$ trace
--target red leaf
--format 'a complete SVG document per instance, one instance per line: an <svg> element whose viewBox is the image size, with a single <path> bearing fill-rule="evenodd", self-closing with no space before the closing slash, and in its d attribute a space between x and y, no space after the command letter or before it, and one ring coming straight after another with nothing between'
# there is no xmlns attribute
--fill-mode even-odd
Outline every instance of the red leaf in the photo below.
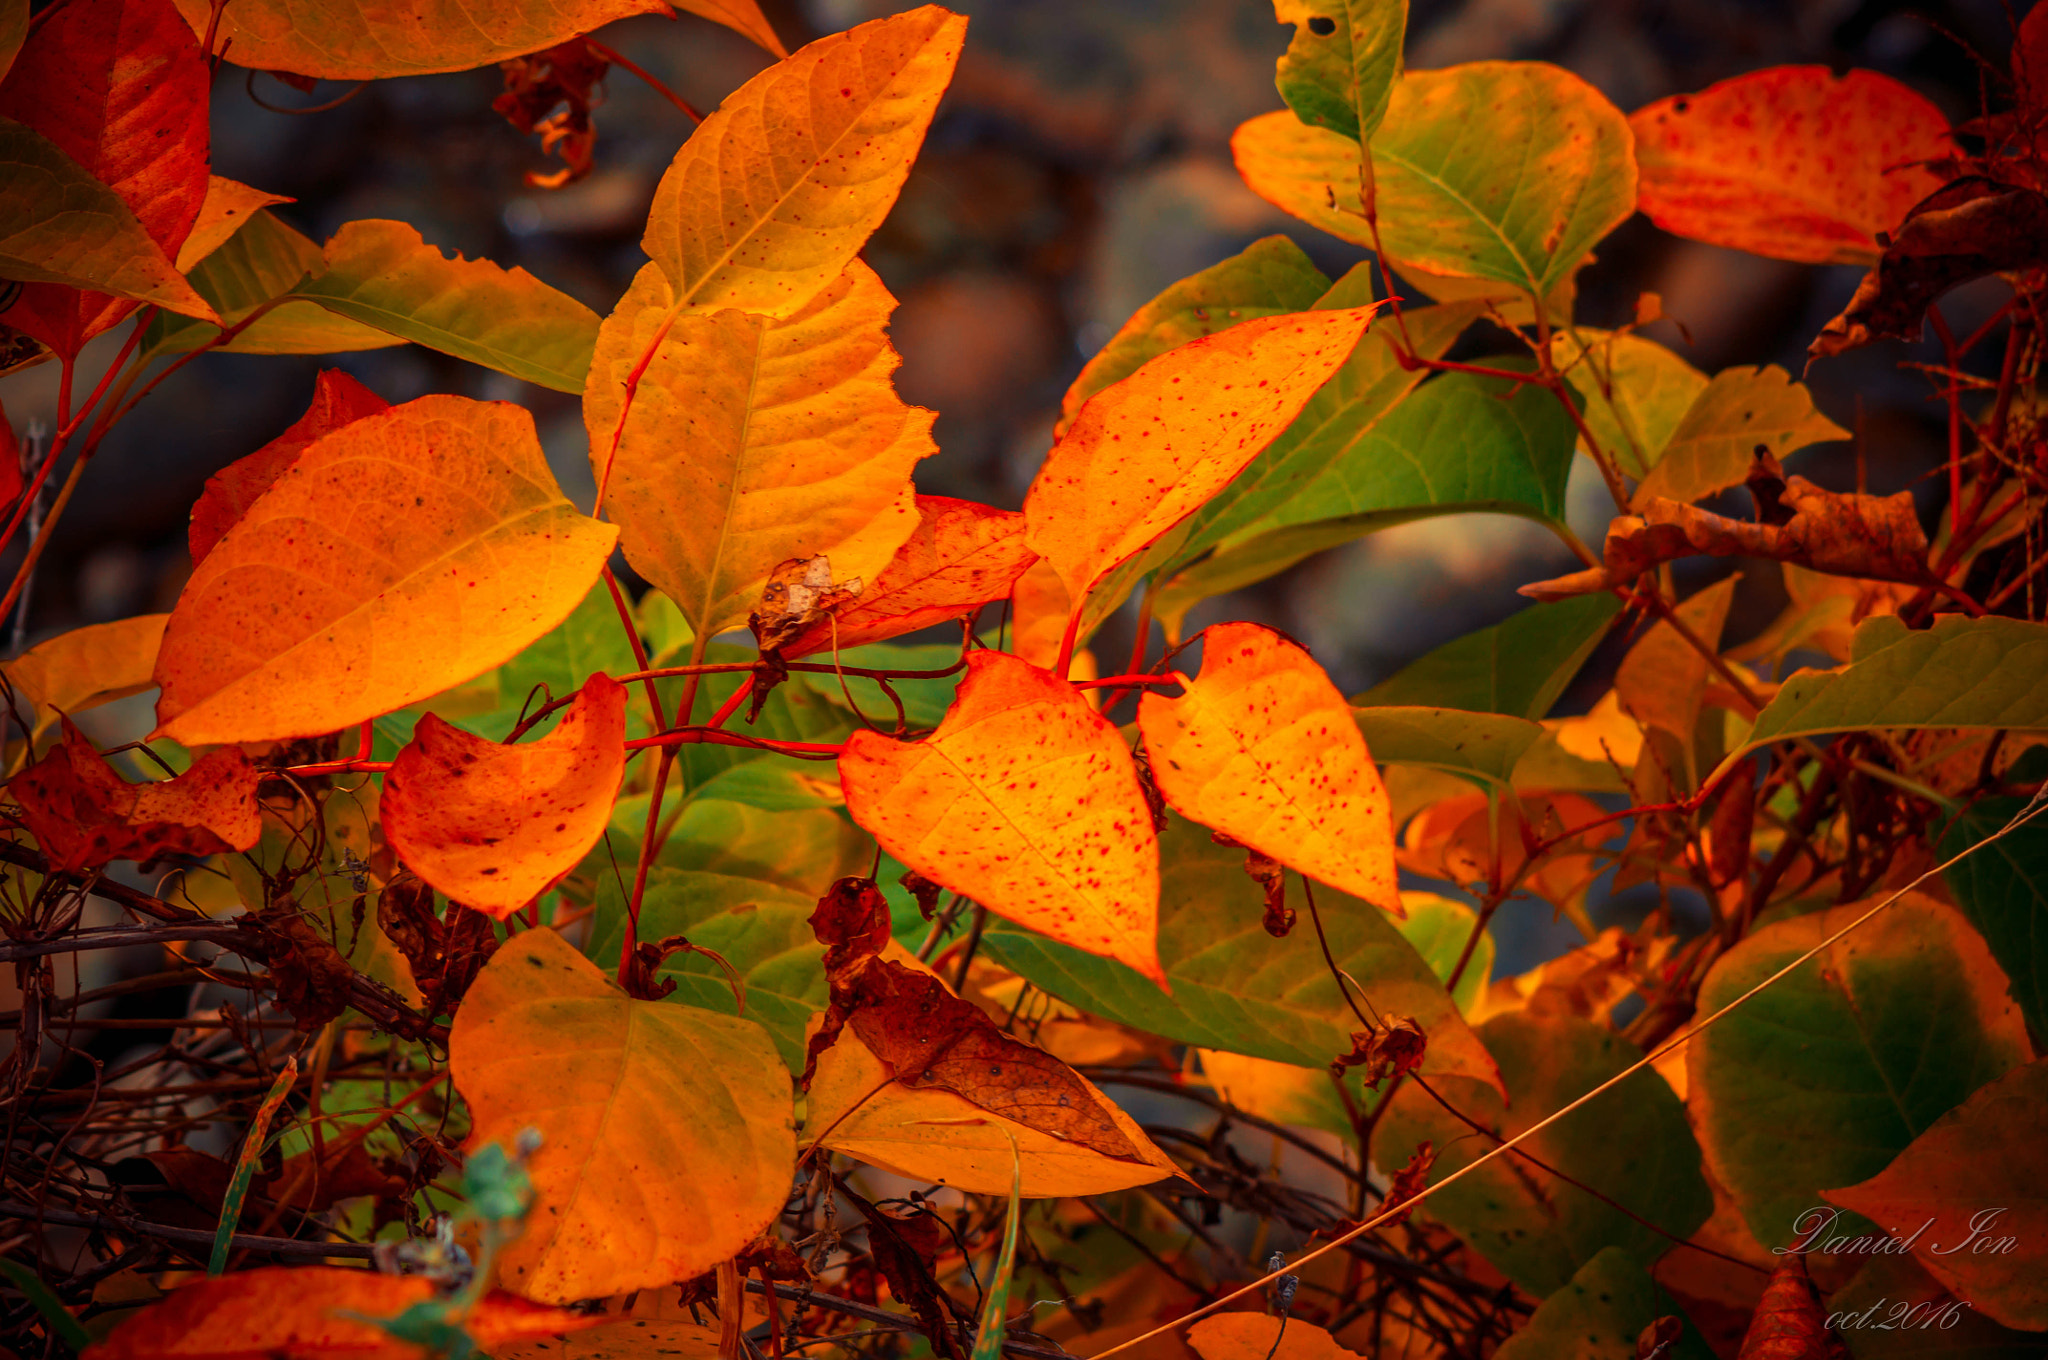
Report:
<svg viewBox="0 0 2048 1360"><path fill-rule="evenodd" d="M1848 1353L1840 1339L1828 1329L1823 1305L1807 1273L1804 1255L1796 1253L1787 1256L1770 1278L1739 1352L1738 1360L1848 1360Z"/></svg>
<svg viewBox="0 0 2048 1360"><path fill-rule="evenodd" d="M210 80L195 33L170 0L94 0L57 6L32 30L0 90L0 114L36 130L116 192L168 256L174 258L200 211L208 187ZM68 356L136 310L137 303L52 284L29 283L6 315L6 323Z"/></svg>
<svg viewBox="0 0 2048 1360"><path fill-rule="evenodd" d="M258 450L228 465L209 479L191 514L187 541L194 566L204 559L257 499L317 440L362 418L389 409L389 403L340 370L324 370L318 377L314 394L307 412L284 432Z"/></svg>
<svg viewBox="0 0 2048 1360"><path fill-rule="evenodd" d="M54 870L96 869L117 859L147 860L164 853L204 855L251 848L260 837L260 816L256 801L257 774L239 749L228 747L209 752L184 773L171 781L131 784L121 778L67 718L62 743L10 782L7 792L21 805L20 821L31 831Z"/></svg>

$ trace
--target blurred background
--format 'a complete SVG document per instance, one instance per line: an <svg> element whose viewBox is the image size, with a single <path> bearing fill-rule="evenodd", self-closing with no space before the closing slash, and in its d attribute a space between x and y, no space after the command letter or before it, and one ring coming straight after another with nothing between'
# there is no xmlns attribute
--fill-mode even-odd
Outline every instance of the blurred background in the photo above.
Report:
<svg viewBox="0 0 2048 1360"><path fill-rule="evenodd" d="M904 398L937 409L940 453L918 469L920 489L1017 507L1048 445L1061 394L1088 356L1158 289L1273 232L1288 232L1332 278L1365 255L1259 201L1234 174L1227 141L1240 121L1280 106L1272 70L1289 37L1267 0L949 0L973 18L966 53L916 170L866 255L902 302L893 324ZM490 107L504 82L498 69L372 83L324 112L274 112L331 103L349 87L325 83L309 94L228 65L214 94L214 171L298 200L276 211L319 241L351 217L402 218L442 248L522 267L606 313L643 259L637 240L655 184L692 124L641 79L614 67L602 91L594 174L559 191L528 188L525 172L557 167ZM409 345L326 360L208 355L167 382L101 452L43 561L27 621L29 638L172 605L186 575L185 518L207 475L272 438L304 410L319 366L340 366L394 403L439 390L530 406L564 488L588 505L590 480L577 401ZM1871 68L1909 82L1959 120L1977 114L1988 73L2001 76L2023 2L1944 0L1911 8L1885 0L1414 0L1407 57L1413 68L1492 58L1552 60L1587 78L1624 110L1767 64L1810 63ZM1348 693L1365 688L1420 652L1518 608L1514 585L1569 569L1569 559L1543 531L1510 518L1462 516L1385 532L1200 610L1190 626L1229 616L1267 621L1307 643ZM1704 369L1773 361L1798 374L1811 335L1849 299L1859 271L1779 263L1669 237L1638 216L1611 237L1580 283L1580 319L1602 327L1628 321L1639 293L1657 291L1670 318L1652 331ZM1810 377L1821 407L1860 439L1802 453L1796 469L1836 487L1853 486L1859 456L1871 490L1922 489L1928 511L1944 433L1926 381L1897 369L1906 347L1880 344L1816 366ZM707 111L767 62L766 55L718 25L685 17L629 20L603 31L606 42ZM764 0L767 14L790 47L905 6L893 0ZM55 364L0 379L0 398L16 428L54 414ZM1775 568L1746 572L1729 640L1762 628L1782 598ZM1997 283L1948 299L1958 334L1996 307ZM1597 543L1607 510L1595 477L1580 500L1581 535ZM1129 654L1129 617L1114 621L1097 644L1105 658ZM97 341L81 379L89 384L118 344L118 333ZM1565 711L1597 694L1608 658L1598 658Z"/></svg>

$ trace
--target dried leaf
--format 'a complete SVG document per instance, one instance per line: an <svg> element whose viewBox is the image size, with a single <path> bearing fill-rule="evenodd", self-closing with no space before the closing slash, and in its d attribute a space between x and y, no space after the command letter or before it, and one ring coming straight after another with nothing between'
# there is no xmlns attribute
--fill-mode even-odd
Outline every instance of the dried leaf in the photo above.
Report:
<svg viewBox="0 0 2048 1360"><path fill-rule="evenodd" d="M7 792L20 804L20 821L30 830L55 871L98 869L117 859L147 861L165 854L207 855L252 848L261 835L256 773L238 748L210 751L182 775L167 781L131 785L112 769L83 734L65 718L62 743L7 784Z"/></svg>
<svg viewBox="0 0 2048 1360"><path fill-rule="evenodd" d="M328 936L308 921L294 900L282 896L263 909L237 918L237 925L252 934L274 980L280 1006L294 1017L301 1032L312 1033L339 1017L347 1007L355 973Z"/></svg>
<svg viewBox="0 0 2048 1360"><path fill-rule="evenodd" d="M982 606L1007 597L1038 556L1025 543L1025 516L964 500L919 495L915 502L920 523L891 559L858 596L781 642L780 651L787 658L885 640L971 613Z"/></svg>
<svg viewBox="0 0 2048 1360"><path fill-rule="evenodd" d="M488 915L459 903L450 903L444 919L436 913L434 893L430 887L404 876L384 887L378 896L376 923L395 948L403 955L421 995L420 1006L428 1015L451 1012L499 945Z"/></svg>
<svg viewBox="0 0 2048 1360"><path fill-rule="evenodd" d="M863 583L859 576L835 582L829 558L823 555L806 559L794 559L780 564L770 574L759 603L746 620L761 653L781 651L786 641L825 622L837 611L850 605L863 594Z"/></svg>
<svg viewBox="0 0 2048 1360"><path fill-rule="evenodd" d="M1723 81L1699 93L1674 96L1646 106L1630 116L1640 174L1640 207L1656 224L1675 234L1776 258L1812 263L1874 263L1879 253L1877 234L1891 230L1912 205L1940 186L1937 177L1917 163L1953 154L1946 118L1933 103L1891 77L1860 69L1839 77L1823 66L1778 66Z"/></svg>
<svg viewBox="0 0 2048 1360"><path fill-rule="evenodd" d="M1187 816L1287 865L1400 916L1389 800L1348 704L1309 654L1276 632L1253 624L1219 624L1206 631L1201 675L1178 700L1147 692L1139 707L1139 724L1154 779L1169 805Z"/></svg>
<svg viewBox="0 0 2048 1360"><path fill-rule="evenodd" d="M439 693L508 659L559 623L584 596L610 551L617 531L580 515L555 486L528 413L518 407L436 394L357 421L315 443L266 491L195 570L173 612L157 664L159 734L190 745L325 734ZM508 558L521 562L516 573L499 569Z"/></svg>
<svg viewBox="0 0 2048 1360"><path fill-rule="evenodd" d="M195 568L250 507L306 449L326 435L364 417L389 409L389 404L342 370L328 369L318 375L312 401L302 417L273 440L210 477L192 511L187 535L190 554Z"/></svg>
<svg viewBox="0 0 2048 1360"><path fill-rule="evenodd" d="M625 773L625 689L606 675L592 675L549 735L512 745L495 744L455 727L429 712L386 776L381 809L383 827L393 850L413 871L444 894L501 920L527 905L578 864L602 837Z"/></svg>
<svg viewBox="0 0 2048 1360"><path fill-rule="evenodd" d="M501 62L506 90L493 101L492 107L522 133L541 133L543 154L559 154L565 167L552 175L528 171L526 177L529 187L558 188L587 176L592 168L596 134L591 115L593 87L603 79L611 63L596 53L581 35L543 51Z"/></svg>
<svg viewBox="0 0 2048 1360"><path fill-rule="evenodd" d="M905 866L1052 938L1128 964L1146 977L1164 983L1155 943L1158 896L1157 838L1128 751L1115 729L1066 683L1015 656L984 650L970 655L966 677L935 736L913 744L861 730L850 737L838 765L850 815Z"/></svg>

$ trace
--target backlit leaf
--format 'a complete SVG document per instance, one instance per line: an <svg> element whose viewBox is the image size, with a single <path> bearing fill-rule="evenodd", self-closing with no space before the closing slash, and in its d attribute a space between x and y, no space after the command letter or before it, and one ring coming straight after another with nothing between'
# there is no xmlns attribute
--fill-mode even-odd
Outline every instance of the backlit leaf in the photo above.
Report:
<svg viewBox="0 0 2048 1360"><path fill-rule="evenodd" d="M1353 700L1361 708L1414 705L1506 714L1534 721L1544 718L1591 652L1604 639L1621 605L1610 595L1588 595L1574 600L1524 609L1497 624L1440 646Z"/></svg>
<svg viewBox="0 0 2048 1360"><path fill-rule="evenodd" d="M1154 941L1159 895L1157 840L1131 758L1120 735L1068 684L1020 659L997 651L972 653L965 679L935 736L912 744L863 730L850 736L838 763L850 815L902 864L981 903L992 911L1078 948L1123 962L1157 983L1164 981Z"/></svg>
<svg viewBox="0 0 2048 1360"><path fill-rule="evenodd" d="M523 1234L499 1258L500 1277L510 1289L539 1300L564 1301L625 1292L690 1278L733 1256L774 1220L787 1193L795 1154L788 1075L765 1031L750 1021L666 1001L639 1001L627 997L557 934L545 928L523 931L502 945L473 983L456 1017L448 1047L454 1080L475 1116L470 1146L511 1141L523 1127L539 1127L545 1142L529 1164L538 1198Z"/></svg>
<svg viewBox="0 0 2048 1360"><path fill-rule="evenodd" d="M1668 1246L1668 1239L1577 1187L1508 1154L1432 1195L1425 1208L1513 1281L1540 1297L1565 1286L1577 1269L1616 1245L1652 1260ZM1699 1152L1678 1099L1656 1073L1645 1070L1522 1144L1534 1158L1579 1180L1683 1240L1708 1218L1713 1200L1699 1169ZM1444 1101L1501 1138L1513 1137L1622 1070L1642 1055L1604 1025L1575 1017L1513 1013L1490 1018L1479 1030L1506 1080L1507 1103L1481 1083L1449 1078L1435 1084ZM1435 1185L1494 1146L1411 1083L1397 1090L1375 1134L1372 1153L1375 1165L1403 1167L1421 1141L1430 1141L1438 1154L1428 1182Z"/></svg>
<svg viewBox="0 0 2048 1360"><path fill-rule="evenodd" d="M780 645L782 656L794 658L820 651L849 648L892 638L964 615L1008 596L1019 578L1038 558L1025 542L1025 516L969 501L920 495L915 502L919 523L894 556L849 604Z"/></svg>
<svg viewBox="0 0 2048 1360"><path fill-rule="evenodd" d="M1188 1330L1187 1341L1204 1360L1357 1360L1357 1353L1340 1345L1328 1331L1306 1320L1290 1317L1283 1319L1265 1313L1233 1312L1207 1316Z"/></svg>
<svg viewBox="0 0 2048 1360"><path fill-rule="evenodd" d="M1933 103L1893 78L1858 69L1839 77L1818 65L1774 67L1725 80L1701 92L1662 99L1631 114L1641 178L1641 208L1656 224L1676 234L1776 258L1813 263L1875 264L1880 254L1874 235L1894 229L1909 208L1941 185L1937 176L1915 162L1955 154L1946 119Z"/></svg>
<svg viewBox="0 0 2048 1360"><path fill-rule="evenodd" d="M1248 320L1310 309L1329 287L1329 281L1289 238L1276 235L1260 239L1240 253L1174 283L1134 313L1089 361L1064 395L1056 435L1062 435L1090 397L1135 372L1144 363L1169 350Z"/></svg>
<svg viewBox="0 0 2048 1360"><path fill-rule="evenodd" d="M582 516L563 498L546 465L530 416L518 407L437 394L355 422L314 444L272 485L194 571L172 614L157 665L159 733L190 745L327 733L434 695L507 659L562 620L587 591L614 543L615 531ZM517 558L519 571L500 569L507 558Z"/></svg>
<svg viewBox="0 0 2048 1360"><path fill-rule="evenodd" d="M450 259L424 242L413 226L393 221L365 220L345 223L324 248L325 269L293 293L340 315L425 346L554 390L581 394L598 337L599 318L585 306L518 268L507 270L487 260Z"/></svg>
<svg viewBox="0 0 2048 1360"><path fill-rule="evenodd" d="M395 1339L367 1319L391 1318L436 1296L433 1282L422 1276L398 1276L365 1269L327 1266L278 1267L272 1265L188 1283L128 1318L89 1352L93 1360L324 1360L345 1355L352 1360L422 1360L426 1349ZM494 1290L483 1297L464 1322L471 1338L494 1353L520 1342L601 1324L605 1318L538 1305Z"/></svg>
<svg viewBox="0 0 2048 1360"><path fill-rule="evenodd" d="M932 4L821 38L756 76L728 98L691 134L656 190L642 246L669 282L674 306L733 307L768 316L789 317L842 273L896 199L960 52L967 20Z"/></svg>
<svg viewBox="0 0 2048 1360"><path fill-rule="evenodd" d="M153 671L168 614L150 614L70 630L47 640L0 667L8 685L32 708L32 721L38 734L56 722L59 714L74 715L101 704L141 692L154 684Z"/></svg>
<svg viewBox="0 0 2048 1360"><path fill-rule="evenodd" d="M205 195L198 214L176 257L176 267L187 274L202 260L226 242L251 220L256 212L267 206L295 201L287 196L272 194L221 176L209 175Z"/></svg>
<svg viewBox="0 0 2048 1360"><path fill-rule="evenodd" d="M1716 374L1685 411L1635 494L1635 504L1642 505L1653 495L1684 502L1697 500L1743 482L1753 462L1757 446L1764 445L1777 459L1813 443L1849 439L1849 433L1815 409L1810 391L1775 365L1732 367Z"/></svg>
<svg viewBox="0 0 2048 1360"><path fill-rule="evenodd" d="M1050 562L1077 601L1120 563L1145 549L1229 482L1282 430L1349 355L1370 321L1372 308L1300 313L1250 321L1169 351L1089 401L1048 455L1025 501L1029 541Z"/></svg>
<svg viewBox="0 0 2048 1360"><path fill-rule="evenodd" d="M1707 659L1670 622L1658 620L1637 639L1619 666L1614 685L1621 708L1645 728L1656 727L1672 735L1682 748L1690 749L1711 672ZM1718 649L1738 579L1732 575L1694 594L1672 612L1698 639Z"/></svg>
<svg viewBox="0 0 2048 1360"><path fill-rule="evenodd" d="M1358 1020L1346 1004L1306 922L1285 939L1275 939L1262 928L1262 892L1244 872L1244 851L1216 846L1205 829L1174 815L1163 833L1159 955L1173 989L1170 997L1126 967L1056 941L991 923L983 945L1004 966L1089 1013L1180 1042L1319 1069L1347 1050ZM1326 887L1316 897L1333 956L1378 1011L1413 1016L1430 1038L1420 1071L1496 1080L1492 1061L1462 1020L1440 981L1384 911ZM1290 901L1300 900L1301 884L1289 882Z"/></svg>
<svg viewBox="0 0 2048 1360"><path fill-rule="evenodd" d="M602 835L625 772L625 689L606 675L592 675L549 735L511 745L497 744L456 729L432 714L426 715L386 776L381 807L383 827L392 849L421 878L450 898L502 919L526 905L577 864Z"/></svg>
<svg viewBox="0 0 2048 1360"><path fill-rule="evenodd" d="M1984 938L2012 985L2013 996L2034 1033L2048 1033L2048 825L2032 820L1943 871L1943 877L1959 906ZM2022 799L1992 798L1974 804L1951 824L1941 838L1939 858L1944 861L1990 838L2025 807Z"/></svg>
<svg viewBox="0 0 2048 1360"><path fill-rule="evenodd" d="M1307 652L1267 628L1242 623L1215 625L1205 631L1202 672L1179 699L1148 691L1140 702L1139 723L1154 780L1166 801L1182 814L1323 882L1401 916L1388 799L1376 766L1341 694Z"/></svg>
<svg viewBox="0 0 2048 1360"><path fill-rule="evenodd" d="M1786 1246L1807 1230L1795 1226L1824 1189L1854 1184L1874 1175L1969 1094L2031 1056L2021 1017L1985 944L1953 908L1910 894L1687 1044L1688 1104L1714 1180L1729 1189L1756 1239L1767 1247ZM1712 965L1699 991L1699 1011L1711 1014L1791 962L1874 904L1852 903L1769 925L1744 939ZM1828 1235L1854 1236L1868 1227L1846 1218Z"/></svg>
<svg viewBox="0 0 2048 1360"><path fill-rule="evenodd" d="M1579 1267L1570 1280L1545 1298L1531 1317L1496 1351L1497 1360L1625 1360L1638 1354L1636 1339L1661 1317L1685 1318L1680 1306L1656 1284L1643 1264L1657 1254L1656 1248L1639 1256L1620 1245L1606 1248ZM1714 1354L1690 1326L1686 1326L1677 1343L1659 1353L1658 1360L1709 1360Z"/></svg>
<svg viewBox="0 0 2048 1360"><path fill-rule="evenodd" d="M546 5L507 4L478 7L458 0L430 0L402 7L364 0L235 0L234 12L221 14L215 48L230 42L229 60L256 70L280 70L332 80L361 80L467 70L547 48L631 14L668 14L664 0L558 0ZM211 17L211 0L176 0L192 30L204 34ZM728 12L737 11L745 0L713 0Z"/></svg>
<svg viewBox="0 0 2048 1360"><path fill-rule="evenodd" d="M675 314L669 284L657 268L645 266L604 327L583 405L594 475L609 514L620 523L624 551L636 570L674 600L695 631L711 635L745 621L778 565L825 555L835 580L874 580L918 524L909 479L914 463L936 450L929 433L934 413L902 403L891 378L899 361L886 333L895 300L871 270L857 262L783 322L734 310Z"/></svg>
<svg viewBox="0 0 2048 1360"><path fill-rule="evenodd" d="M1369 139L1380 125L1401 70L1401 50L1407 22L1407 0L1275 0L1275 13L1281 24L1294 24L1296 31L1277 67L1276 84L1283 99L1303 123L1337 132L1357 142Z"/></svg>
<svg viewBox="0 0 2048 1360"><path fill-rule="evenodd" d="M1666 346L1634 334L1577 328L1553 336L1553 359L1584 401L1583 417L1603 451L1629 477L1639 480L1655 465L1680 422L1710 380Z"/></svg>
<svg viewBox="0 0 2048 1360"><path fill-rule="evenodd" d="M20 805L20 817L55 870L98 869L117 859L144 861L171 854L199 856L252 848L261 835L254 771L238 748L209 752L172 780L131 784L117 774L85 736L66 719L62 743L7 783L7 794Z"/></svg>
<svg viewBox="0 0 2048 1360"><path fill-rule="evenodd" d="M1372 234L1361 205L1361 151L1357 142L1339 133L1306 124L1289 108L1257 116L1238 127L1230 139L1235 166L1247 185L1264 200L1342 240L1372 249Z"/></svg>
<svg viewBox="0 0 2048 1360"><path fill-rule="evenodd" d="M157 249L143 251L135 241L110 251L110 221L66 177L39 163L40 193L62 196L41 202L45 214L67 211L66 229L86 235L71 246L86 278L100 272L131 281L121 300L65 290L58 281L25 288L7 309L7 324L67 355L132 312L138 299L194 315L188 292L151 281L153 297L131 291L143 271L155 272L157 255L174 262L199 212L208 187L209 127L208 110L209 72L196 38L169 0L103 0L96 4L57 7L34 24L0 93L0 118L14 119L41 135L124 203ZM26 169L12 146L2 159ZM120 291L88 283L100 293Z"/></svg>

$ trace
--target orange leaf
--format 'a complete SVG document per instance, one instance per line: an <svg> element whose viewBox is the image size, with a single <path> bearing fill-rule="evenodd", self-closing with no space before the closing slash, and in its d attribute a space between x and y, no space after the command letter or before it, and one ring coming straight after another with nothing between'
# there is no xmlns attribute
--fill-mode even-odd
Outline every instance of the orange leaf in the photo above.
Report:
<svg viewBox="0 0 2048 1360"><path fill-rule="evenodd" d="M1178 700L1149 692L1140 701L1139 725L1155 782L1168 803L1181 813L1259 852L1399 916L1404 916L1397 888L1390 800L1347 702L1308 653L1270 628L1231 622L1206 629L1201 674Z"/></svg>
<svg viewBox="0 0 2048 1360"><path fill-rule="evenodd" d="M256 774L239 748L211 751L172 781L129 784L102 758L88 739L66 718L62 743L10 782L7 790L21 806L21 819L57 870L96 869L119 858L144 861L165 853L204 855L251 848L261 835Z"/></svg>
<svg viewBox="0 0 2048 1360"><path fill-rule="evenodd" d="M1078 948L1122 962L1165 987L1156 947L1159 884L1157 838L1133 762L1118 733L1072 687L1021 658L982 650L969 657L967 676L935 735L914 745L862 730L852 734L838 763L849 812L891 855L923 876L975 899L996 913Z"/></svg>
<svg viewBox="0 0 2048 1360"><path fill-rule="evenodd" d="M1025 502L1029 545L1050 561L1079 607L1090 589L1120 563L1138 553L1226 485L1293 420L1317 389L1345 362L1370 321L1373 308L1297 313L1250 321L1169 351L1090 399L1049 454Z"/></svg>
<svg viewBox="0 0 2048 1360"><path fill-rule="evenodd" d="M427 1348L396 1340L370 1323L341 1313L388 1319L433 1297L435 1287L423 1277L387 1275L364 1269L318 1266L260 1268L190 1283L130 1318L84 1354L91 1360L427 1360ZM492 1353L503 1345L601 1325L610 1318L541 1306L495 1291L485 1296L466 1320L466 1328L481 1348Z"/></svg>
<svg viewBox="0 0 2048 1360"><path fill-rule="evenodd" d="M1955 154L1946 119L1935 105L1892 78L1859 69L1837 78L1824 66L1783 66L1759 71L1648 105L1631 116L1639 171L1638 206L1656 223L1672 233L1775 258L1812 263L1874 264L1880 256L1875 233L1893 230L1910 208L1942 183L1917 162Z"/></svg>
<svg viewBox="0 0 2048 1360"><path fill-rule="evenodd" d="M41 134L118 195L168 257L175 257L198 217L209 185L209 75L195 35L170 0L97 0L54 7L30 33L0 91L0 113ZM51 283L27 283L6 314L6 323L68 356L133 312L138 304Z"/></svg>
<svg viewBox="0 0 2048 1360"><path fill-rule="evenodd" d="M555 484L528 413L516 406L435 394L354 422L310 446L249 509L194 571L172 614L157 663L159 734L192 745L330 733L438 693L499 665L560 623L586 595L616 539L616 530L579 514Z"/></svg>
<svg viewBox="0 0 2048 1360"><path fill-rule="evenodd" d="M214 251L225 244L264 207L297 201L289 196L272 194L224 177L209 175L202 205L176 256L176 265L180 272L188 273Z"/></svg>
<svg viewBox="0 0 2048 1360"><path fill-rule="evenodd" d="M1281 1319L1266 1313L1230 1312L1207 1317L1189 1330L1188 1341L1204 1360L1357 1360L1356 1353L1338 1344L1327 1330L1299 1318L1288 1317L1283 1328Z"/></svg>
<svg viewBox="0 0 2048 1360"><path fill-rule="evenodd" d="M235 461L209 479L191 514L187 543L195 568L264 491L318 439L359 419L389 409L388 403L343 371L330 369L320 372L308 411L284 432L253 453Z"/></svg>
<svg viewBox="0 0 2048 1360"><path fill-rule="evenodd" d="M1785 1257L1770 1277L1741 1346L1738 1360L1847 1360L1849 1351L1827 1325L1826 1312L1809 1276L1804 1254L1794 1253Z"/></svg>
<svg viewBox="0 0 2048 1360"><path fill-rule="evenodd" d="M550 735L510 746L489 742L427 713L388 773L380 806L384 829L394 851L424 880L450 898L502 919L531 902L577 863L601 839L624 775L625 689L606 675L591 676Z"/></svg>
<svg viewBox="0 0 2048 1360"><path fill-rule="evenodd" d="M1037 557L1024 541L1024 515L968 501L922 495L915 497L920 525L868 587L835 617L812 624L779 648L784 657L793 658L835 647L848 647L888 639L968 614L983 605L1004 598Z"/></svg>

